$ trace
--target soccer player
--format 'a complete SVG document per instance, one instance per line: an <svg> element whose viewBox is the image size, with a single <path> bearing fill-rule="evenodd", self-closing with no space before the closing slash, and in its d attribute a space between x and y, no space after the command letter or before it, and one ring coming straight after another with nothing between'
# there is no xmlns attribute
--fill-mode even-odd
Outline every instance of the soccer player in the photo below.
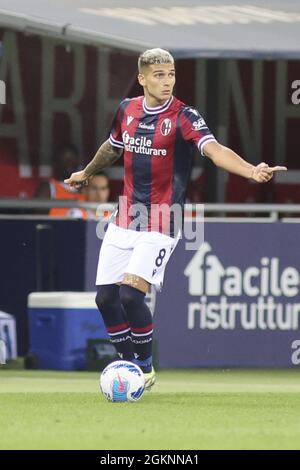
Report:
<svg viewBox="0 0 300 470"><path fill-rule="evenodd" d="M130 99L124 99L120 104L114 119L109 139L102 144L94 157L84 170L72 174L65 182L76 188L88 183L89 178L113 163L124 154L124 192L120 202L118 215L115 221L109 224L100 251L96 284L98 288L96 300L112 342L121 358L135 363L140 366L145 375L145 384L148 389L155 383L155 374L152 364L152 341L153 327L152 316L144 298L151 285L161 286L166 265L179 238L174 230L174 222L170 208L176 203L183 210L185 194L192 161L192 145L196 146L202 156L208 157L220 168L258 182L268 182L276 171L287 169L283 167L270 167L265 163L254 166L244 160L233 151L217 142L214 136L197 110L183 103L172 94L175 83L175 70L174 59L168 51L157 48L143 52L138 59L138 80L144 91L144 95ZM163 204L163 222L153 216L153 208ZM139 222L136 226L133 206L139 206Z"/></svg>

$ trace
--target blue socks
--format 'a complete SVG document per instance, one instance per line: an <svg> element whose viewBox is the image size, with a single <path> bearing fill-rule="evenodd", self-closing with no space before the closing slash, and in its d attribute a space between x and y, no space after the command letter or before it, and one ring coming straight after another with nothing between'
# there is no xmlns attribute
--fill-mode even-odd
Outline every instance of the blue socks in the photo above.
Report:
<svg viewBox="0 0 300 470"><path fill-rule="evenodd" d="M152 368L152 342L153 328L152 315L148 307L145 302L145 294L137 289L127 285L120 285L113 284L98 286L98 292L96 298L97 305L101 313L111 341L114 345L120 357L124 360L131 361L139 365L144 373L150 372Z"/></svg>
<svg viewBox="0 0 300 470"><path fill-rule="evenodd" d="M101 314L112 344L114 345L120 358L129 361L134 361L134 351L131 339L131 333L129 324L126 317L126 314L122 306L119 295L119 286L115 284L105 285L98 286L98 291L96 297L96 303Z"/></svg>
<svg viewBox="0 0 300 470"><path fill-rule="evenodd" d="M145 294L137 289L125 284L120 286L120 291L119 291L121 302L124 308L131 330L131 334L132 342L134 347L135 363L140 366L144 373L150 372L152 368L152 347L153 325L152 315L148 307L145 302Z"/></svg>

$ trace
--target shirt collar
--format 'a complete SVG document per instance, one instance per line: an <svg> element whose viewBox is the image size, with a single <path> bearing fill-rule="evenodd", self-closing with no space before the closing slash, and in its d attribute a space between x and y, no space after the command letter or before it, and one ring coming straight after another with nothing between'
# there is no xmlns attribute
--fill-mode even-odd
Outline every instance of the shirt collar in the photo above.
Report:
<svg viewBox="0 0 300 470"><path fill-rule="evenodd" d="M151 107L147 106L145 96L143 99L143 109L145 113L150 114L156 114L161 113L168 109L170 106L174 98L173 95L163 104L163 105L155 107Z"/></svg>

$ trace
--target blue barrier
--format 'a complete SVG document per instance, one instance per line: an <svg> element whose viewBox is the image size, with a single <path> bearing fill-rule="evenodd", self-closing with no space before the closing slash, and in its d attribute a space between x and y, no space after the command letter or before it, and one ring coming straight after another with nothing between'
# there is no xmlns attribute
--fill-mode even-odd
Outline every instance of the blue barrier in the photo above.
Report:
<svg viewBox="0 0 300 470"><path fill-rule="evenodd" d="M23 219L19 219L16 215L16 219L0 219L0 232L1 236L0 253L0 309L9 312L15 316L17 324L18 354L23 355L27 353L28 346L27 297L29 293L39 290L51 291L84 291L85 241L86 224L83 220L79 220ZM49 226L49 230L41 230L41 226Z"/></svg>
<svg viewBox="0 0 300 470"><path fill-rule="evenodd" d="M205 242L198 251L186 251L184 239L180 241L167 266L163 291L152 298L152 303L155 307L154 321L159 348L159 362L162 367L295 367L300 363L298 346L300 339L299 323L300 305L300 256L298 247L300 231L300 225L296 223L244 223L208 222L205 226ZM67 291L93 291L99 250L101 242L96 235L96 223L92 221L47 221L53 228L53 265L37 270L37 224L45 222L34 220L2 220L0 222L1 237L0 292L0 308L13 314L17 319L18 349L21 355L28 351L27 294L37 290L37 272L39 272L43 283L47 286L47 269L54 269L53 286L45 290ZM47 261L47 249L51 244L45 236L45 250L39 256Z"/></svg>
<svg viewBox="0 0 300 470"><path fill-rule="evenodd" d="M156 294L154 322L159 346L159 363L161 367L290 367L299 364L296 346L300 336L299 324L300 310L300 254L299 250L300 224L294 223L219 223L207 222L205 226L205 241L198 251L186 251L184 238L180 241L167 265L163 292ZM90 263L88 269L94 275L96 271L97 257L90 254L97 253L99 242L95 235L90 237L87 247ZM92 283L85 288L92 289Z"/></svg>

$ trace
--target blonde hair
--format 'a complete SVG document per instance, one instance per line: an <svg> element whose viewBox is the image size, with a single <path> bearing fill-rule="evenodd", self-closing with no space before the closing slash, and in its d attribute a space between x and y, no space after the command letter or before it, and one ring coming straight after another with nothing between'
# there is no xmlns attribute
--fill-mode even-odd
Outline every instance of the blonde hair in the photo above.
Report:
<svg viewBox="0 0 300 470"><path fill-rule="evenodd" d="M140 73L142 67L155 64L174 64L174 59L172 55L171 55L169 51L159 48L155 48L153 49L149 49L144 52L139 56L138 63L138 69Z"/></svg>

